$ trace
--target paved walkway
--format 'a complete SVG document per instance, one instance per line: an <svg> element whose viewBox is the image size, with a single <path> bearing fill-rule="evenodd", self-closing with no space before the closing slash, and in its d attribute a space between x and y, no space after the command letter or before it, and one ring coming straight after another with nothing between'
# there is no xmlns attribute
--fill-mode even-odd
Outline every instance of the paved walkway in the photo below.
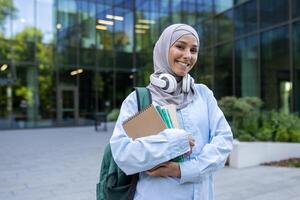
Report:
<svg viewBox="0 0 300 200"><path fill-rule="evenodd" d="M93 127L65 128L0 131L0 200L95 200L95 185L98 180L100 162L104 145L108 142L112 129L113 124L110 124L107 132L94 132ZM215 182L216 200L300 200L300 169L265 167L258 167L241 169L225 168L217 172L215 178Z"/></svg>

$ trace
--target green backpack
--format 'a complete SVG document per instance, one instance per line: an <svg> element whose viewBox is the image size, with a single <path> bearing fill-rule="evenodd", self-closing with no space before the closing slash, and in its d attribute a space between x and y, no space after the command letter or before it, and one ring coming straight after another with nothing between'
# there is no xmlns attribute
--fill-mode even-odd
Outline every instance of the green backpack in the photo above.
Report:
<svg viewBox="0 0 300 200"><path fill-rule="evenodd" d="M100 179L96 189L97 200L133 200L135 192L139 174L130 175L126 175L117 165L113 159L111 151L110 144L107 144L105 148L102 160L101 168L100 173ZM137 97L138 111L141 111L152 103L151 93L148 88L142 87L135 87Z"/></svg>

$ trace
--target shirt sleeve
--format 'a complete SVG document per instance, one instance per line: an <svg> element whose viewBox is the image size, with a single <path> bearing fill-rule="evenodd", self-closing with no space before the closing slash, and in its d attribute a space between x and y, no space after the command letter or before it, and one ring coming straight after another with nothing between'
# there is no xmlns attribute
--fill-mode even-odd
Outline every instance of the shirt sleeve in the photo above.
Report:
<svg viewBox="0 0 300 200"><path fill-rule="evenodd" d="M185 162L180 163L181 176L180 183L191 182L199 182L202 176L204 176L218 169L223 167L226 160L228 156L232 149L233 138L231 129L228 123L225 118L223 113L218 106L215 98L211 90L210 90L205 86L206 90L205 94L207 97L208 114L209 120L209 125L210 143L206 144L203 148L199 155L195 158Z"/></svg>
<svg viewBox="0 0 300 200"><path fill-rule="evenodd" d="M162 163L170 160L189 151L190 149L188 137L189 133L181 129L166 129L158 134L156 135L144 137L133 140L129 138L123 128L122 123L131 116L137 112L137 107L135 91L126 98L122 104L119 116L116 123L110 142L113 157L119 168L123 171L128 175L148 170Z"/></svg>

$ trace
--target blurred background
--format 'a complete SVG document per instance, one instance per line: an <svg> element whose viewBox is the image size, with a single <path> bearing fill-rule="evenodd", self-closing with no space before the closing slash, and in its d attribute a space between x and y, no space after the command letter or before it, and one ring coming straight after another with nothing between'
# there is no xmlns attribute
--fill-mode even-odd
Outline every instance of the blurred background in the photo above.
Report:
<svg viewBox="0 0 300 200"><path fill-rule="evenodd" d="M200 38L199 60L191 73L196 82L205 84L212 90L232 129L235 138L232 152L227 161L228 166L216 173L216 199L221 200L298 200L300 195L300 116L300 1L296 0L0 0L0 195L0 199L57 200L75 199L88 200L95 199L96 185L99 180L100 165L104 148L111 136L121 103L134 86L146 86L149 82L149 75L153 72L152 51L155 43L163 29L172 23L188 23L198 31ZM96 115L100 126L92 127Z"/></svg>
<svg viewBox="0 0 300 200"><path fill-rule="evenodd" d="M286 114L300 112L300 1L294 0L98 0L0 0L0 129L9 129L87 125L92 125L95 112L106 112L113 120L123 99L129 94L134 86L146 86L149 81L149 76L152 72L152 50L155 42L163 29L173 23L186 23L192 25L199 32L201 43L198 62L191 73L197 82L203 83L213 90L217 99L227 96L244 97L248 96L257 97L263 102L259 109L280 111Z"/></svg>

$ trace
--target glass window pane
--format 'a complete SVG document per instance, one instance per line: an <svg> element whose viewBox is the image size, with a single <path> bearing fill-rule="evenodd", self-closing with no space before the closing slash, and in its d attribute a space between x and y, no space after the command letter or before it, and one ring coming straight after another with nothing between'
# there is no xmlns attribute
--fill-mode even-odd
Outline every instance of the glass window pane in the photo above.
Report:
<svg viewBox="0 0 300 200"><path fill-rule="evenodd" d="M41 31L42 33L42 42L45 43L52 43L54 42L55 26L56 28L55 23L56 22L54 14L55 14L54 7L54 0L37 0L36 5L37 6L36 11L36 23L37 29Z"/></svg>
<svg viewBox="0 0 300 200"><path fill-rule="evenodd" d="M215 29L213 27L213 20L212 19L208 20L203 21L202 26L202 37L200 33L200 46L206 47L210 47L213 43L213 39L215 35Z"/></svg>
<svg viewBox="0 0 300 200"><path fill-rule="evenodd" d="M293 88L295 95L295 111L299 113L300 113L300 24L299 22L293 25L293 54L294 62L293 60L294 74L294 81Z"/></svg>
<svg viewBox="0 0 300 200"><path fill-rule="evenodd" d="M0 60L2 61L9 60L11 57L11 53L10 49L11 45L11 41L6 39L3 36L2 38L0 33Z"/></svg>
<svg viewBox="0 0 300 200"><path fill-rule="evenodd" d="M217 16L214 22L215 24L217 41L220 42L228 40L233 38L233 14L232 10L230 10Z"/></svg>
<svg viewBox="0 0 300 200"><path fill-rule="evenodd" d="M56 103L55 82L55 77L53 55L53 45L41 45L37 53L37 57L39 62L37 80L38 78L38 107L39 113L36 124L37 127L48 127L53 125L56 117Z"/></svg>
<svg viewBox="0 0 300 200"><path fill-rule="evenodd" d="M298 0L292 0L292 14L293 18L299 17L300 15L300 1Z"/></svg>
<svg viewBox="0 0 300 200"><path fill-rule="evenodd" d="M14 35L20 32L26 28L27 27L34 27L34 0L30 0L26 1L22 0L14 0L13 3L15 7L16 11L16 15L13 19L13 33Z"/></svg>
<svg viewBox="0 0 300 200"><path fill-rule="evenodd" d="M224 96L229 96L233 95L232 86L232 73L233 75L232 68L232 43L228 43L230 44L223 45L216 48L215 51L214 59L215 67L214 71L215 79L214 92L215 90L216 98L218 99Z"/></svg>
<svg viewBox="0 0 300 200"><path fill-rule="evenodd" d="M232 8L233 4L233 0L215 0L215 5L216 13L220 13L231 8Z"/></svg>
<svg viewBox="0 0 300 200"><path fill-rule="evenodd" d="M96 110L95 101L95 83L96 81L95 70L91 69L87 69L83 68L83 72L78 76L79 90L79 119L80 117L79 124L82 125L91 125L93 124L94 114Z"/></svg>
<svg viewBox="0 0 300 200"><path fill-rule="evenodd" d="M283 90L282 85L286 84L286 83L291 81L290 77L289 50L289 45L288 30L287 25L279 28L269 31L262 33L261 38L261 60L262 78L261 76L262 84L262 94L266 109L283 109L288 102L289 105L289 101L286 97L285 91Z"/></svg>
<svg viewBox="0 0 300 200"><path fill-rule="evenodd" d="M240 4L247 1L252 1L250 0L234 0L234 4L237 5L235 4Z"/></svg>
<svg viewBox="0 0 300 200"><path fill-rule="evenodd" d="M113 75L112 77L113 72L111 71L107 72L99 72L95 78L95 88L94 88L97 101L97 109L94 109L101 112L107 112L107 113L113 109L113 89L114 85L113 80Z"/></svg>
<svg viewBox="0 0 300 200"><path fill-rule="evenodd" d="M34 44L36 37L41 37L41 31L35 28L34 15L34 1L32 0L27 1L19 0L14 0L14 5L17 10L13 19L12 26L13 41L12 46L14 53L14 59L17 61L35 61L35 56L34 54L35 50L35 44Z"/></svg>
<svg viewBox="0 0 300 200"><path fill-rule="evenodd" d="M171 3L172 9L171 7L172 11L172 22L175 23L180 23L182 20L182 0L172 0Z"/></svg>
<svg viewBox="0 0 300 200"><path fill-rule="evenodd" d="M12 92L12 86L10 85L4 85L0 84L0 123L0 130L3 129L11 128L12 124L11 118L12 114L12 107L13 103Z"/></svg>
<svg viewBox="0 0 300 200"><path fill-rule="evenodd" d="M212 16L213 14L213 1L209 0L196 0L196 7L198 14L201 18L205 19Z"/></svg>
<svg viewBox="0 0 300 200"><path fill-rule="evenodd" d="M245 96L260 96L259 91L259 86L258 67L257 44L257 38L256 36L253 36L240 40L236 43L235 50L235 75L236 75L235 79L236 83L235 82L236 90L236 95L244 97Z"/></svg>
<svg viewBox="0 0 300 200"><path fill-rule="evenodd" d="M57 17L56 26L57 31L56 34L56 57L57 61L61 64L70 64L77 65L79 57L78 53L79 51L79 46L78 17L76 7L76 2L69 0L61 0L57 2L57 9L56 13Z"/></svg>
<svg viewBox="0 0 300 200"><path fill-rule="evenodd" d="M117 72L116 75L116 85L115 87L117 88L116 97L116 105L119 107L122 103L124 101L124 97L131 93L133 87L134 75L132 72Z"/></svg>
<svg viewBox="0 0 300 200"><path fill-rule="evenodd" d="M192 25L196 23L197 13L197 5L195 1L196 0L184 0L182 3L182 11L184 15L183 14L184 20L183 19L182 23L186 23Z"/></svg>
<svg viewBox="0 0 300 200"><path fill-rule="evenodd" d="M38 86L37 75L38 71L36 67L31 65L27 65L23 66L17 66L17 80L13 86L13 122L12 127L17 128L34 127L36 121L38 117L38 104L39 106L38 97Z"/></svg>
<svg viewBox="0 0 300 200"><path fill-rule="evenodd" d="M79 24L80 22L79 29L80 38L79 61L79 65L87 66L92 65L94 65L96 60L95 57L95 46L96 38L95 40L96 32L95 21L96 16L96 12L95 5L93 2L89 2L85 0L80 0L82 1L77 1L79 16Z"/></svg>
<svg viewBox="0 0 300 200"><path fill-rule="evenodd" d="M193 71L192 69L193 77L194 77L196 82L198 82L202 83L206 85L210 88L213 88L213 80L214 82L213 75L213 58L212 49L208 49L204 51L201 51L199 54L198 61L198 65L194 66Z"/></svg>
<svg viewBox="0 0 300 200"><path fill-rule="evenodd" d="M16 8L12 0L10 0L3 3L1 3L0 6L0 38L10 38L12 33L12 26L11 22L14 15L16 15ZM4 2L3 0L2 2Z"/></svg>
<svg viewBox="0 0 300 200"><path fill-rule="evenodd" d="M257 28L257 13L256 0L253 0L239 6L234 10L234 15L235 35L238 36L239 36L243 34L247 34L248 33L256 30Z"/></svg>
<svg viewBox="0 0 300 200"><path fill-rule="evenodd" d="M261 27L263 28L277 24L288 20L288 2L285 0L261 0L260 3L260 17Z"/></svg>

